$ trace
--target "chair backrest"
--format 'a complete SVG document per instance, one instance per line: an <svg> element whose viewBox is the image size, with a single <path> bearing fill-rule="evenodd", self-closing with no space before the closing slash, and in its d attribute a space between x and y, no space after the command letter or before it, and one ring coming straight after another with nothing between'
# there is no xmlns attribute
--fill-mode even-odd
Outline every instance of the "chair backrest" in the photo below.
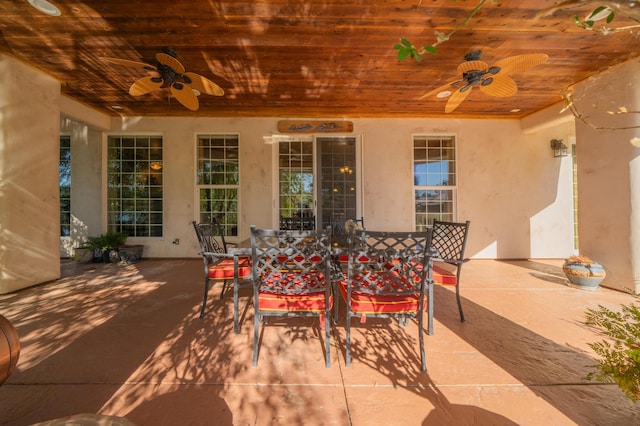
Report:
<svg viewBox="0 0 640 426"><path fill-rule="evenodd" d="M436 249L438 253L438 257L446 261L463 261L464 255L467 239L470 220L463 223L449 222L434 220L433 223L431 244L432 248Z"/></svg>
<svg viewBox="0 0 640 426"><path fill-rule="evenodd" d="M192 222L198 241L200 245L201 253L226 253L227 251L226 241L221 227L218 222L214 220L215 221L209 222L198 223L195 221Z"/></svg>
<svg viewBox="0 0 640 426"><path fill-rule="evenodd" d="M353 239L349 244L348 274L349 282L348 292L356 292L380 295L393 295L424 294L425 286L427 279L429 256L430 229L422 232L398 232L366 231L356 232Z"/></svg>
<svg viewBox="0 0 640 426"><path fill-rule="evenodd" d="M252 256L252 267L254 283L258 291L263 291L276 293L297 294L320 292L327 290L330 283L330 260L331 250L330 233L324 230L303 231L289 230L276 230L258 229L252 225L251 230Z"/></svg>

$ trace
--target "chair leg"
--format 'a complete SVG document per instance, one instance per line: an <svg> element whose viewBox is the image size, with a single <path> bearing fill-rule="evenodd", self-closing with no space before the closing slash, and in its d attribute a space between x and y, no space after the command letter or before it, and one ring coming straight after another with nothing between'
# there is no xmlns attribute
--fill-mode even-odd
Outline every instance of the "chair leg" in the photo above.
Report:
<svg viewBox="0 0 640 426"><path fill-rule="evenodd" d="M434 335L433 326L433 319L434 303L433 298L434 300L433 291L434 285L431 281L427 286L428 296L427 303L428 325L428 335Z"/></svg>
<svg viewBox="0 0 640 426"><path fill-rule="evenodd" d="M427 368L426 365L426 360L424 344L424 340L423 319L423 313L419 312L418 322L419 342L420 346L421 362L421 371L425 372Z"/></svg>
<svg viewBox="0 0 640 426"><path fill-rule="evenodd" d="M346 351L345 364L348 368L351 364L351 344L350 340L351 332L351 319L349 313L347 313L346 322Z"/></svg>
<svg viewBox="0 0 640 426"><path fill-rule="evenodd" d="M330 368L330 329L331 313L329 309L326 308L324 322L325 320L325 350L326 368Z"/></svg>
<svg viewBox="0 0 640 426"><path fill-rule="evenodd" d="M465 322L465 319L462 307L460 294L459 289L459 284L457 284L456 287L456 294L457 302L459 310L461 322Z"/></svg>
<svg viewBox="0 0 640 426"><path fill-rule="evenodd" d="M222 300L224 296L227 285L227 280L224 280L222 290L220 294L220 300Z"/></svg>
<svg viewBox="0 0 640 426"><path fill-rule="evenodd" d="M258 353L259 330L259 326L261 321L261 316L257 309L254 318L254 335L253 354L253 358L252 363L253 367L257 367Z"/></svg>
<svg viewBox="0 0 640 426"><path fill-rule="evenodd" d="M206 306L208 294L209 286L209 280L207 276L205 279L204 291L203 302L199 318L201 319L204 317Z"/></svg>
<svg viewBox="0 0 640 426"><path fill-rule="evenodd" d="M234 319L234 330L235 334L239 334L240 330L239 329L239 296L238 294L239 290L239 286L237 278L234 278L233 298L234 308L234 313L233 311Z"/></svg>

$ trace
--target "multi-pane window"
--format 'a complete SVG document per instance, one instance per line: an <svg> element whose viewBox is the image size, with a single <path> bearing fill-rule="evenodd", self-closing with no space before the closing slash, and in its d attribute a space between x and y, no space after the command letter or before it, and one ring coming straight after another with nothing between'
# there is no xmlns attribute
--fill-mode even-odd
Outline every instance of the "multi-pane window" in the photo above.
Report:
<svg viewBox="0 0 640 426"><path fill-rule="evenodd" d="M60 206L60 235L63 237L69 237L71 233L71 139L69 135L60 135L59 178Z"/></svg>
<svg viewBox="0 0 640 426"><path fill-rule="evenodd" d="M278 147L279 153L278 159L279 163L279 209L280 220L305 217L313 218L314 185L313 162L314 164L313 141L290 140L280 142Z"/></svg>
<svg viewBox="0 0 640 426"><path fill-rule="evenodd" d="M142 237L161 237L163 233L163 140L161 136L108 136L108 164L107 168L108 190L107 201L108 227L109 231L125 233L129 236Z"/></svg>
<svg viewBox="0 0 640 426"><path fill-rule="evenodd" d="M455 220L456 169L455 136L414 136L413 140L414 150L414 172L415 214L416 229L420 230L432 223L433 219L451 221Z"/></svg>
<svg viewBox="0 0 640 426"><path fill-rule="evenodd" d="M239 142L238 135L198 135L197 142L197 159L196 182L199 193L199 222L209 222L216 220L222 227L226 236L238 236L239 168Z"/></svg>

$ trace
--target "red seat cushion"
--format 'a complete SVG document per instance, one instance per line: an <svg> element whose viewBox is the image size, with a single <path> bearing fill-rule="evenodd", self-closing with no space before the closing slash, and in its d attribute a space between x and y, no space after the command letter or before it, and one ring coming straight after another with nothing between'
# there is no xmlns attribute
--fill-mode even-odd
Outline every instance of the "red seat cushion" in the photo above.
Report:
<svg viewBox="0 0 640 426"><path fill-rule="evenodd" d="M226 258L214 265L209 267L208 276L209 274L209 279L216 280L221 280L234 279L234 260L231 258ZM238 278L248 278L251 274L251 268L249 260L249 257L238 257Z"/></svg>
<svg viewBox="0 0 640 426"><path fill-rule="evenodd" d="M301 294L277 294L264 291L260 291L258 298L258 306L261 311L276 311L299 312L310 312L321 313L325 311L325 291ZM333 305L333 297L331 296L329 302L329 310Z"/></svg>
<svg viewBox="0 0 640 426"><path fill-rule="evenodd" d="M351 311L360 314L387 314L392 313L415 312L418 310L419 293L412 293L404 295L378 295L353 291L351 292ZM339 286L340 291L345 300L347 300L347 281L340 281ZM426 311L426 302L424 305Z"/></svg>
<svg viewBox="0 0 640 426"><path fill-rule="evenodd" d="M457 285L457 275L452 271L448 271L447 266L451 269L451 265L447 264L441 265L434 263L432 270L432 276L434 283L444 285Z"/></svg>

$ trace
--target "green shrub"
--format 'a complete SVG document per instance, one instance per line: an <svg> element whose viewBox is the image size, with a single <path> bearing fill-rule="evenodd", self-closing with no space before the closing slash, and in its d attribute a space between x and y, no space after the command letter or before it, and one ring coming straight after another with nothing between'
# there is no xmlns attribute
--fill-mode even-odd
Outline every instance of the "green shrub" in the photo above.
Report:
<svg viewBox="0 0 640 426"><path fill-rule="evenodd" d="M594 379L610 382L615 382L625 395L635 402L640 399L640 308L633 304L623 305L619 313L599 305L598 309L587 309L585 324L595 328L599 334L605 336L605 340L588 344L599 357L596 371L588 374L587 379Z"/></svg>
<svg viewBox="0 0 640 426"><path fill-rule="evenodd" d="M99 249L103 251L107 250L111 248L116 248L121 246L125 244L127 237L127 235L123 233L109 231L109 232L100 235L95 237L88 237L88 247L95 249Z"/></svg>

